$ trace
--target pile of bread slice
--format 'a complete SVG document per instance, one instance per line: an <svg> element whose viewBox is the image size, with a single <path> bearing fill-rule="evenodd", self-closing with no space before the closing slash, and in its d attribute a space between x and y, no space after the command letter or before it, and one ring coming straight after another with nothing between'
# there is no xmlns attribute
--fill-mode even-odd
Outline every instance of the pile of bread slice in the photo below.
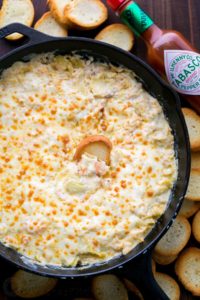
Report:
<svg viewBox="0 0 200 300"><path fill-rule="evenodd" d="M34 22L35 10L31 0L3 0L0 12L0 28L1 28L11 23L18 22L30 27L33 25L36 30L55 37L67 37L71 29L84 31L94 29L98 27L108 19L108 10L104 3L100 0L47 0L49 11L43 14L37 22ZM134 42L134 36L132 31L124 24L111 24L102 29L95 37L95 39L120 47L123 49L128 51L132 49ZM7 39L12 40L16 40L22 37L19 33L15 33L8 36Z"/></svg>

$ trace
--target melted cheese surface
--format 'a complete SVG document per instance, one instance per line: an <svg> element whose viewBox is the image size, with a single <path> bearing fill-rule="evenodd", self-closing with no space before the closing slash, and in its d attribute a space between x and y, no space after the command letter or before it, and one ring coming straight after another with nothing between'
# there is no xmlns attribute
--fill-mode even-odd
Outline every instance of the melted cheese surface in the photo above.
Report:
<svg viewBox="0 0 200 300"><path fill-rule="evenodd" d="M0 241L6 245L15 249L22 254L40 263L45 264L74 266L78 264L89 264L107 260L118 255L127 253L144 239L166 207L172 187L177 175L173 136L158 101L145 91L133 72L125 68L96 62L91 59L85 60L77 55L65 56L55 56L51 54L44 54L33 57L29 62L17 62L2 73L0 80ZM73 156L78 145L86 136L99 134L106 136L112 142L111 161L109 167L102 161L98 162L96 157L85 154L79 162L73 161Z"/></svg>

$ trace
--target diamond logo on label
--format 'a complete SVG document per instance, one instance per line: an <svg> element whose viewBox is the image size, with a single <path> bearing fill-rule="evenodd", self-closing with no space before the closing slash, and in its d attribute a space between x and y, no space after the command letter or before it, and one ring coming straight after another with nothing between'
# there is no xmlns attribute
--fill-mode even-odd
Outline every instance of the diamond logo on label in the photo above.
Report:
<svg viewBox="0 0 200 300"><path fill-rule="evenodd" d="M166 75L169 82L175 90L183 94L196 95L200 95L200 54L191 51L177 50L164 50L164 59Z"/></svg>

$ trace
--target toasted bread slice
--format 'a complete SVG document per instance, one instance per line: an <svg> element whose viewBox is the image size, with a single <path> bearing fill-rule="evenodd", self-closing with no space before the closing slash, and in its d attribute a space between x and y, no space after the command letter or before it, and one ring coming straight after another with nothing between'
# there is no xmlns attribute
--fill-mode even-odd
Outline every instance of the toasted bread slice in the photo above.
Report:
<svg viewBox="0 0 200 300"><path fill-rule="evenodd" d="M200 249L195 247L191 247L186 249L185 249L178 258L175 265L175 271L180 281L186 289L190 291L193 295L198 296L200 296Z"/></svg>
<svg viewBox="0 0 200 300"><path fill-rule="evenodd" d="M45 295L46 294L52 290L56 285L58 280L53 278L49 278L37 275L20 270L19 269L11 278L11 286L12 290L18 297L27 298L33 298Z"/></svg>
<svg viewBox="0 0 200 300"><path fill-rule="evenodd" d="M3 0L2 9L1 7L0 14L0 28L15 22L21 23L27 26L31 26L33 22L34 16L34 8L31 0L14 0L16 1L10 0ZM16 40L22 37L22 35L18 33L14 33L12 34L7 36L6 38L10 40Z"/></svg>
<svg viewBox="0 0 200 300"><path fill-rule="evenodd" d="M181 216L177 216L176 220L174 222L167 232L161 239L157 244L154 249L156 255L165 256L175 256L184 248L188 241L190 237L191 233L191 228L190 224L187 219Z"/></svg>
<svg viewBox="0 0 200 300"><path fill-rule="evenodd" d="M184 115L188 130L189 133L190 143L192 151L196 151L200 150L200 116L199 116L191 109L187 108L183 108L182 111Z"/></svg>
<svg viewBox="0 0 200 300"><path fill-rule="evenodd" d="M75 153L74 156L74 160L80 160L83 153L87 153L92 155L97 156L98 159L106 162L106 164L109 164L110 160L110 153L112 148L112 144L108 138L104 136L98 135L94 135L96 136L90 136L81 141L77 148Z"/></svg>
<svg viewBox="0 0 200 300"><path fill-rule="evenodd" d="M155 279L160 287L161 287L166 294L169 298L171 300L179 300L180 298L180 290L179 286L175 280L170 276L166 274L158 272L156 272L155 276L154 274Z"/></svg>
<svg viewBox="0 0 200 300"><path fill-rule="evenodd" d="M113 275L108 274L104 275L100 275L93 278L92 283L92 291L96 300L106 300L110 299L121 300L128 300L128 294L126 289L123 283L119 280L117 276Z"/></svg>
<svg viewBox="0 0 200 300"><path fill-rule="evenodd" d="M56 20L52 15L51 12L46 12L36 23L34 27L34 29L35 29L48 35L54 36L57 37L66 37L68 34L67 29L59 23Z"/></svg>
<svg viewBox="0 0 200 300"><path fill-rule="evenodd" d="M107 9L105 5L99 0L74 0L74 1L67 5L64 10L64 15L65 17L73 28L83 30L88 30L96 28L100 25L107 19L108 15Z"/></svg>
<svg viewBox="0 0 200 300"><path fill-rule="evenodd" d="M134 42L134 35L133 33L126 25L122 24L118 23L120 24L112 24L106 27L99 32L95 38L97 40L105 42L113 45L123 49L127 51L129 51L132 49Z"/></svg>
<svg viewBox="0 0 200 300"><path fill-rule="evenodd" d="M135 297L134 296L134 300L136 296L138 298L136 299L144 300L144 298L140 291L135 284L131 281L125 278L123 280L125 287L126 285L127 290L131 292Z"/></svg>
<svg viewBox="0 0 200 300"><path fill-rule="evenodd" d="M179 216L180 215L184 217L189 218L197 212L200 207L200 202L191 201L191 200L184 199L182 206L179 212Z"/></svg>
<svg viewBox="0 0 200 300"><path fill-rule="evenodd" d="M200 243L200 210L199 210L194 217L192 224L192 232L196 240Z"/></svg>
<svg viewBox="0 0 200 300"><path fill-rule="evenodd" d="M200 169L200 152L192 152L191 155L191 168L194 169Z"/></svg>
<svg viewBox="0 0 200 300"><path fill-rule="evenodd" d="M196 201L200 201L200 169L192 169L190 175L189 183L186 195L186 198L189 200Z"/></svg>
<svg viewBox="0 0 200 300"><path fill-rule="evenodd" d="M152 256L153 258L156 262L157 263L161 265L166 265L170 264L176 260L177 256L178 255L167 256L163 256L159 255L154 251Z"/></svg>
<svg viewBox="0 0 200 300"><path fill-rule="evenodd" d="M65 25L69 25L69 23L67 19L64 14L64 10L66 6L67 5L73 1L74 0L47 0L49 7L53 17L61 24Z"/></svg>

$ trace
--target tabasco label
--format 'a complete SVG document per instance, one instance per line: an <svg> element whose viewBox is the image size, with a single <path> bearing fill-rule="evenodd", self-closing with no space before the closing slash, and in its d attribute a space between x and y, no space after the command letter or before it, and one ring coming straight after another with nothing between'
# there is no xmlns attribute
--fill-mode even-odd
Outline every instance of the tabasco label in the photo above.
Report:
<svg viewBox="0 0 200 300"><path fill-rule="evenodd" d="M175 90L183 94L196 95L200 95L200 54L191 51L179 50L164 50L164 57L165 69L168 80Z"/></svg>

